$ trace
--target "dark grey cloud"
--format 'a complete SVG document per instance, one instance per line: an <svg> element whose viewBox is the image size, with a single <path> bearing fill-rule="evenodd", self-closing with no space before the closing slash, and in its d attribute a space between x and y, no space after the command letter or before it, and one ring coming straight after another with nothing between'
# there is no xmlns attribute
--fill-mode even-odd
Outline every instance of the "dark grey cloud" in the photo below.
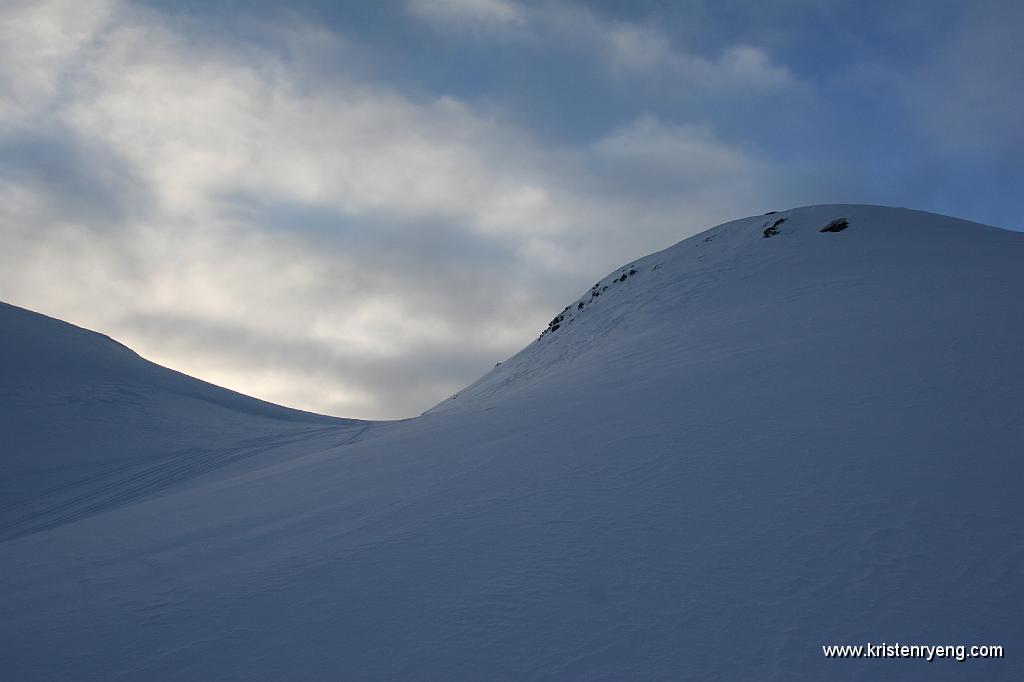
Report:
<svg viewBox="0 0 1024 682"><path fill-rule="evenodd" d="M149 208L147 187L135 174L133 168L104 144L92 144L70 131L55 126L48 130L21 131L0 136L0 182L25 186L60 203L50 206L52 211L75 216L80 223L98 229L111 229L119 227L142 214Z"/></svg>

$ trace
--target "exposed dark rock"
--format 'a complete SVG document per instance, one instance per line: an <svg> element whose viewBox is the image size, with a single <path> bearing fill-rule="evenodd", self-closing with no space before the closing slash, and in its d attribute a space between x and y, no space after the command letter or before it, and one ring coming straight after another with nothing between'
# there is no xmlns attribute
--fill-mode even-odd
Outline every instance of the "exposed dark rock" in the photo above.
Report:
<svg viewBox="0 0 1024 682"><path fill-rule="evenodd" d="M829 223L819 231L823 233L830 232L840 232L844 230L849 226L848 221L844 218L838 218Z"/></svg>
<svg viewBox="0 0 1024 682"><path fill-rule="evenodd" d="M564 310L562 315L560 314L553 318L546 329L540 334L542 338L546 333L555 331L560 328L560 324L564 319ZM565 309L566 310L570 309L568 305Z"/></svg>
<svg viewBox="0 0 1024 682"><path fill-rule="evenodd" d="M779 234L778 226L785 222L786 218L778 218L771 226L765 227L763 233L763 237L766 238Z"/></svg>

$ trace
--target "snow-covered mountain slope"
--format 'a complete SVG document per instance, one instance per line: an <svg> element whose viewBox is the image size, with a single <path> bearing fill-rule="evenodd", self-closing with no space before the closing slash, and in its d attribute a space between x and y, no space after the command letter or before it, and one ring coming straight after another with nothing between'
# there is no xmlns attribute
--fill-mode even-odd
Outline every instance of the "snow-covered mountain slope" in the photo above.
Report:
<svg viewBox="0 0 1024 682"><path fill-rule="evenodd" d="M817 206L741 220L717 227L611 273L567 308L538 340L467 389L417 419L368 425L343 422L302 426L246 415L278 449L47 528L30 529L0 544L1 675L6 679L835 679L1021 679L1024 542L1021 538L1024 423L1023 235L920 212L864 206ZM986 660L826 659L822 644L1003 644L1007 658ZM49 414L75 428L82 406L54 404ZM235 445L205 431L209 447L231 452ZM157 405L136 420L166 419ZM29 442L38 423L19 433Z"/></svg>
<svg viewBox="0 0 1024 682"><path fill-rule="evenodd" d="M0 302L0 423L3 475L0 479L0 539L58 525L95 511L117 506L232 462L270 449L273 444L329 427L360 427L362 422L336 419L281 407L211 385L144 360L124 346L103 335Z"/></svg>
<svg viewBox="0 0 1024 682"><path fill-rule="evenodd" d="M865 206L817 206L753 217L718 226L670 248L634 261L607 275L557 315L539 340L432 411L459 409L543 385L550 386L588 374L596 380L606 367L629 363L633 375L640 369L635 363L646 362L653 377L679 366L688 377L696 365L715 367L731 353L753 356L757 366L797 353L803 361L827 368L850 361L842 352L846 344L862 357L868 346L896 334L907 342L920 341L918 365L945 349L939 335L948 331L950 340L987 330L1014 344L1018 339L1003 335L1006 325L1019 321L1020 307L999 298L984 306L976 298L994 288L993 296L1011 294L1018 279L1005 271L1020 269L1022 235L917 211ZM852 226L839 232L820 232L838 216ZM971 318L961 318L964 306L972 309ZM954 329L962 324L979 328L971 331Z"/></svg>

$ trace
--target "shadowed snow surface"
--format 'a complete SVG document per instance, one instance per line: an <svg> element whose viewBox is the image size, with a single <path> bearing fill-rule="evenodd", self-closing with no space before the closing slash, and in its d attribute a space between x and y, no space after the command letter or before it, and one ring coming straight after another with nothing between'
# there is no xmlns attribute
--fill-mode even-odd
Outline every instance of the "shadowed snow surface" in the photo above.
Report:
<svg viewBox="0 0 1024 682"><path fill-rule="evenodd" d="M0 677L13 680L548 679L1022 679L1024 637L1021 519L1024 430L1023 235L922 212L866 206L816 206L727 223L612 272L570 305L539 339L468 388L414 420L372 423L321 417L261 403L152 365L105 337L9 306L0 307L0 421L3 470L0 507ZM820 645L869 643L1002 644L1008 657L995 660L837 660L824 658ZM819 231L838 217L849 221L842 232Z"/></svg>

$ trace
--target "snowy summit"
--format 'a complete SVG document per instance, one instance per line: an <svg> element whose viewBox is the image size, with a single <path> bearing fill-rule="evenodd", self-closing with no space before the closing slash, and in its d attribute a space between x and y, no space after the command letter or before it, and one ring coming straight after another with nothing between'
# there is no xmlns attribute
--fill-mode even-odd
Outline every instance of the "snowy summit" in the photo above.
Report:
<svg viewBox="0 0 1024 682"><path fill-rule="evenodd" d="M1024 548L1020 533L1024 387L1024 234L917 211L857 205L825 205L775 212L721 225L610 272L555 314L534 342L471 385L415 419L378 423L324 417L264 403L154 365L102 335L8 305L0 306L0 428L4 473L0 480L1 678L20 681L66 679L257 680L308 679L622 680L629 679L1022 679ZM965 661L826 659L823 644L1005 644L1007 658Z"/></svg>

